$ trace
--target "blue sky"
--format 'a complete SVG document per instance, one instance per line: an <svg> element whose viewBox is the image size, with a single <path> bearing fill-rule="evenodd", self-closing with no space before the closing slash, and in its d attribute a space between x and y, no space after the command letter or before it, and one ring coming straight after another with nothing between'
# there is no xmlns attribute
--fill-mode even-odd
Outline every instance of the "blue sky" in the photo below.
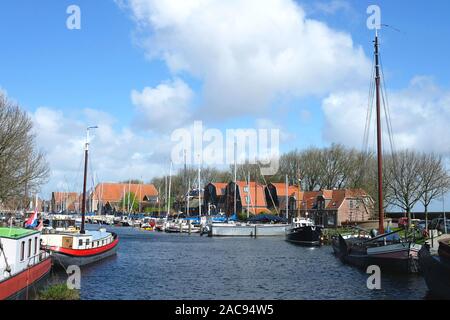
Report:
<svg viewBox="0 0 450 320"><path fill-rule="evenodd" d="M391 25L401 32L386 27L381 34L383 64L393 113L397 145L447 154L450 132L446 125L450 117L446 102L450 100L450 58L450 22L446 16L450 9L449 1L363 1L359 0L301 1L294 2L289 0L209 2L200 6L182 4L183 9L150 0L91 1L87 0L18 0L0 2L0 37L2 44L0 55L0 88L32 114L37 124L38 144L49 153L52 175L50 182L42 191L46 194L57 188L73 189L78 179L79 159L84 127L95 122L102 128L93 142L93 148L98 154L96 169L100 180L119 180L132 176L147 179L166 172L170 141L168 133L182 123L188 125L195 120L203 120L205 125L223 130L227 128L251 128L261 126L282 128L282 151L314 145L323 146L336 142L360 148L362 141L361 128L357 116L365 113L363 99L367 99L372 47L373 32L366 28L366 7L371 4L380 5L382 14L382 23ZM74 4L81 8L81 30L66 29L67 7ZM273 80L270 69L263 71L265 58L274 63ZM219 25L230 21L237 23L229 32ZM167 124L156 115L157 111L171 116ZM443 140L428 144L429 135L439 135ZM248 56L260 54L261 61L249 61ZM284 61L282 53L293 53L294 58ZM273 20L272 13L285 17ZM308 52L308 48L317 48L317 52Z"/></svg>

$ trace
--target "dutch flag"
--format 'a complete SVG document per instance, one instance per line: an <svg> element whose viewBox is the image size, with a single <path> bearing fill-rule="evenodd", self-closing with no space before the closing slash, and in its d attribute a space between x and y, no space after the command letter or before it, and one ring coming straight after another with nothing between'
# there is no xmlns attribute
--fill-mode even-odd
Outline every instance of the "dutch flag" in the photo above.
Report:
<svg viewBox="0 0 450 320"><path fill-rule="evenodd" d="M27 220L25 224L25 227L28 228L33 228L37 227L38 221L37 216L38 218L38 212L36 207L34 211Z"/></svg>

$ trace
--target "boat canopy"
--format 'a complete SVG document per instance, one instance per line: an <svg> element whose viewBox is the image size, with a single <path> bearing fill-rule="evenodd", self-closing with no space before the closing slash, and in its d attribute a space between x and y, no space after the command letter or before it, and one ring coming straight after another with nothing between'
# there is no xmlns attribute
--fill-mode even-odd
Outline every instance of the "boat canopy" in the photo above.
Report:
<svg viewBox="0 0 450 320"><path fill-rule="evenodd" d="M286 219L275 215L265 214L260 214L253 217L249 218L249 222L268 223L274 222L275 223L284 223L287 221Z"/></svg>

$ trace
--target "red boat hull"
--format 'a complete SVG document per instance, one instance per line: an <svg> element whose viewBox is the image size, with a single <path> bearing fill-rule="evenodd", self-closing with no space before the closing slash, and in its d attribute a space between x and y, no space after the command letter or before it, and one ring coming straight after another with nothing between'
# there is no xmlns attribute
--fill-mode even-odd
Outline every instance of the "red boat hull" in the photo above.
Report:
<svg viewBox="0 0 450 320"><path fill-rule="evenodd" d="M98 261L106 258L115 254L117 250L119 240L117 236L114 241L107 245L101 247L90 249L79 249L81 250L63 248L57 247L51 247L49 248L52 252L53 261L65 268L71 265L84 266Z"/></svg>
<svg viewBox="0 0 450 320"><path fill-rule="evenodd" d="M11 277L0 282L0 300L11 299L15 298L22 292L28 288L35 285L38 282L46 277L49 273L52 265L50 256L44 260L33 266Z"/></svg>

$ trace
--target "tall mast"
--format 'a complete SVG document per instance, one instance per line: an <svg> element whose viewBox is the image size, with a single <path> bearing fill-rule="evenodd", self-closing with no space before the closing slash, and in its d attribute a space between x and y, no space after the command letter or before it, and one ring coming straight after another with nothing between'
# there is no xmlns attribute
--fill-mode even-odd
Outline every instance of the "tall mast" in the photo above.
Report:
<svg viewBox="0 0 450 320"><path fill-rule="evenodd" d="M237 159L236 141L234 144L234 214L238 215L237 214L237 203L236 205L237 198L237 194L236 196L237 190Z"/></svg>
<svg viewBox="0 0 450 320"><path fill-rule="evenodd" d="M248 171L247 186L247 200L246 198L247 202L247 220L249 217L249 211L251 198L250 195L250 171Z"/></svg>
<svg viewBox="0 0 450 320"><path fill-rule="evenodd" d="M382 234L384 233L384 223L383 200L383 184L382 177L383 179L382 164L382 135L381 128L380 93L380 81L381 83L380 75L379 52L378 32L376 30L375 41L375 67L376 99L377 128L377 151L378 173L378 201L379 223L379 233Z"/></svg>
<svg viewBox="0 0 450 320"><path fill-rule="evenodd" d="M288 189L289 191L288 182L288 175L286 175L285 180L286 197L286 219L289 219L289 194Z"/></svg>
<svg viewBox="0 0 450 320"><path fill-rule="evenodd" d="M82 206L82 220L81 224L80 233L83 234L85 233L85 223L86 203L86 186L87 178L88 160L89 140L89 130L92 129L99 128L96 126L92 126L94 127L88 127L87 130L86 134L85 153L84 176L83 183Z"/></svg>
<svg viewBox="0 0 450 320"><path fill-rule="evenodd" d="M172 166L172 162L170 163L169 178L168 192L167 197L168 195L167 204L167 209L166 222L169 216L170 210L170 202L171 190Z"/></svg>
<svg viewBox="0 0 450 320"><path fill-rule="evenodd" d="M190 178L188 178L188 186L187 201L187 208L186 210L187 216L190 216L190 197L189 199L190 193Z"/></svg>
<svg viewBox="0 0 450 320"><path fill-rule="evenodd" d="M198 191L199 211L199 218L201 218L202 211L201 196L201 168L199 163L198 174Z"/></svg>

